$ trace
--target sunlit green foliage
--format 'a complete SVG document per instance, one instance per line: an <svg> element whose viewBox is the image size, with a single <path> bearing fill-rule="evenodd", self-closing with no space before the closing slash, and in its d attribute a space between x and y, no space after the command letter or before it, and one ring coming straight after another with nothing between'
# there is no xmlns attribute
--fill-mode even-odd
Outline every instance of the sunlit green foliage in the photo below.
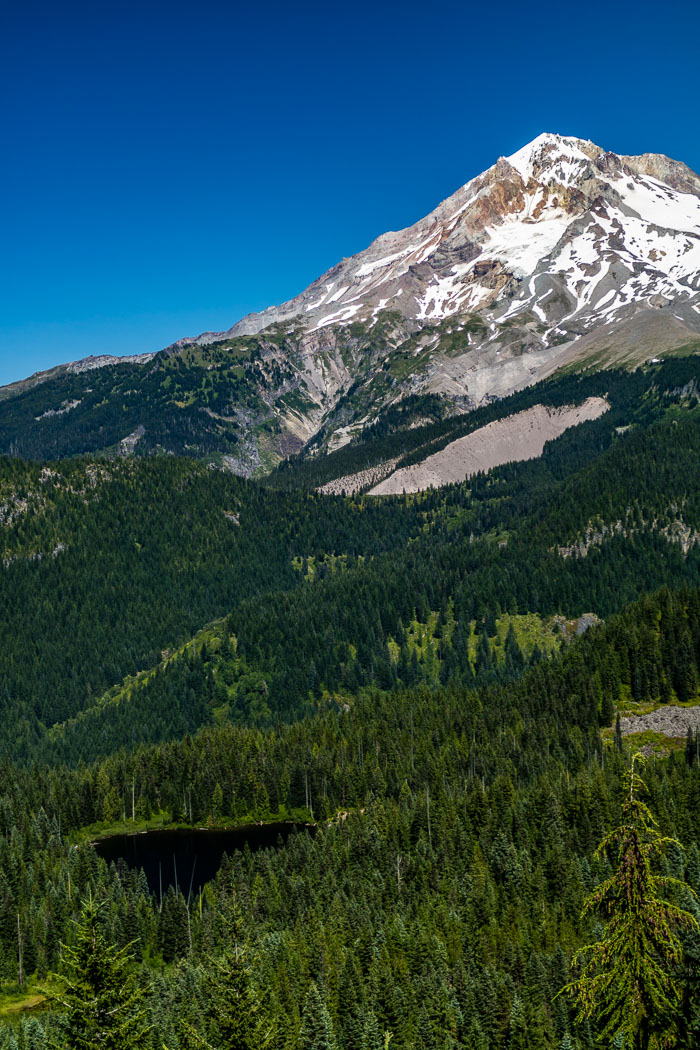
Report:
<svg viewBox="0 0 700 1050"><path fill-rule="evenodd" d="M510 465L442 490L391 499L324 497L312 492L312 468L296 463L262 486L175 456L34 464L0 460L0 701L0 981L16 1003L20 960L31 990L60 966L60 942L69 943L85 897L104 901L99 926L105 952L136 956L127 968L143 984L147 1050L224 1045L211 1002L227 997L231 1038L261 1043L272 1032L276 1050L340 1049L390 1050L592 1050L603 1030L594 1016L577 1028L573 1006L555 994L568 980L571 956L605 932L583 901L612 878L614 858L595 846L623 820L618 790L627 760L624 737L604 746L600 731L613 725L616 706L696 700L700 678L700 526L696 362L691 360L629 375L609 375L611 412L550 444L539 461ZM142 873L100 861L88 840L99 828L142 829L151 822L208 825L293 817L315 822L315 835L295 834L275 850L236 852L201 894L151 893ZM700 743L692 731L684 747L648 767L649 806L664 837L677 838L652 874L700 888ZM698 932L690 927L680 933L678 1047L691 1050L699 1039ZM455 433L433 403L397 411L365 446L393 441L399 430L439 443ZM0 1050L39 1050L60 1036L58 1011L52 1006L11 1026L0 1025ZM243 368L244 346L160 361L160 382L188 407L184 370L206 368L234 349ZM241 907L241 966L226 922L233 896ZM588 378L546 386L551 398L595 391ZM578 637L578 616L589 611L604 619ZM409 428L418 407L434 419L427 432ZM256 1014L254 1036L242 1017Z"/></svg>

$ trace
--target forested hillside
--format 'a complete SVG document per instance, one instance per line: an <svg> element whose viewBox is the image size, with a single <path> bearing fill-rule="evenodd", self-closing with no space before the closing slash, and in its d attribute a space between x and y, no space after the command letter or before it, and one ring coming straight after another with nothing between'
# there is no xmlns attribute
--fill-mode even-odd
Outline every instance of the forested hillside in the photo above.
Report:
<svg viewBox="0 0 700 1050"><path fill-rule="evenodd" d="M698 376L697 358L690 357L643 369L594 372L559 372L553 377L469 412L446 412L446 403L435 397L410 397L384 410L376 422L336 452L316 456L316 442L312 441L298 456L287 459L267 478L266 483L278 487L316 486L374 466L395 458L397 467L410 465L444 448L447 444L492 422L540 404L553 408L580 403L590 396L606 396L611 410L597 428L601 443L609 441L617 426L625 426L632 422L647 423L667 411L669 404L693 395Z"/></svg>
<svg viewBox="0 0 700 1050"><path fill-rule="evenodd" d="M4 3L0 13L4 273L0 281L0 1050L700 1050L700 180L698 4L528 7L503 4L178 4L68 3ZM602 143L531 126L550 111Z"/></svg>
<svg viewBox="0 0 700 1050"><path fill-rule="evenodd" d="M0 738L17 759L88 760L117 747L174 738L220 719L261 726L297 718L323 704L342 705L361 689L440 684L464 687L517 673L560 640L551 618L575 619L588 612L602 618L651 589L700 581L700 515L695 467L700 449L694 358L633 375L600 373L594 380L564 379L526 397L568 400L607 391L612 407L603 417L575 428L547 446L540 460L506 466L457 485L408 497L327 497L303 490L252 483L192 462L165 457L105 461L73 460L39 466L9 459L1 462L3 581L0 615L0 669L7 713ZM227 617L212 645L191 644L182 660L179 649L209 622ZM125 679L149 668L159 672L131 688Z"/></svg>
<svg viewBox="0 0 700 1050"><path fill-rule="evenodd" d="M417 401L389 414L359 440L326 460L302 457L260 482L241 479L214 465L169 455L0 461L0 750L0 1050L42 1050L60 1038L61 942L80 946L87 898L108 952L131 944L131 970L146 993L142 1006L146 1050L195 1050L198 1032L216 1050L227 1050L222 1014L235 976L256 1026L248 1045L291 1050L386 1050L454 1050L592 1050L601 1045L595 1025L576 1025L572 999L557 994L570 977L573 952L602 932L599 920L580 916L584 897L612 871L613 858L593 851L618 819L629 754L614 717L657 707L694 708L700 687L700 412L696 358L635 371L559 377L465 417L443 418L439 403ZM320 495L315 486L402 448L406 461L527 404L576 404L591 395L607 397L610 411L563 434L536 460L503 466L449 487L393 497ZM142 873L102 861L91 844L98 835L155 828L237 827L252 822L292 821L307 826L269 850L236 852L199 894L181 882L154 894ZM679 837L660 869L700 890L700 738L692 729L686 740L639 738L648 755L648 800L664 834ZM698 934L686 932L678 1050L693 1050L700 1042ZM682 888L677 902L700 914Z"/></svg>
<svg viewBox="0 0 700 1050"><path fill-rule="evenodd" d="M161 449L181 454L234 453L241 433L241 423L232 415L236 407L251 413L267 414L256 387L260 373L253 341L240 340L224 354L216 347L182 357L162 353L143 363L119 363L102 367L69 369L19 391L7 390L9 396L0 401L3 436L0 448L3 453L48 459L108 450L119 451L122 440L132 435L141 452ZM141 425L148 419L148 431Z"/></svg>
<svg viewBox="0 0 700 1050"><path fill-rule="evenodd" d="M389 504L377 504L368 512L344 503L295 494L274 495L233 476L186 461L164 458L103 463L79 459L43 466L12 460L0 461L3 581L0 597L0 665L6 709L12 714L5 731L17 753L26 752L39 726L65 720L126 675L159 662L162 650L182 642L210 619L228 612L236 603L262 592L299 586L300 578L292 557L320 554L330 542L338 550L352 549L370 556L408 540L415 523Z"/></svg>
<svg viewBox="0 0 700 1050"><path fill-rule="evenodd" d="M700 660L700 592L695 591L650 598L584 634L552 661L542 661L517 683L492 685L477 691L439 688L368 694L341 712L324 712L284 729L263 731L223 726L171 744L137 750L79 770L3 768L0 791L3 970L6 982L17 978L17 928L21 930L25 971L41 974L58 965L58 947L79 899L89 891L107 901L104 932L118 946L135 938L141 978L149 987L148 1012L154 1027L147 1046L188 1047L186 1023L217 1040L216 1018L210 1012L211 954L223 950L231 933L225 918L237 901L237 939L246 945L254 991L280 1048L309 1048L308 1026L326 1024L335 1044L353 1050L381 1050L386 1031L401 1050L428 1048L595 1046L595 1031L575 1027L571 1002L555 996L568 978L571 951L596 931L579 917L583 896L611 869L591 856L604 831L618 818L625 753L601 743L600 728L610 716L606 705L630 690L641 697L697 689ZM138 821L163 806L182 819L185 798L195 820L254 817L301 809L318 822L313 838L300 833L273 851L235 855L196 901L170 889L160 905L134 871L106 866L86 843L70 849L70 839L84 825L113 818L130 805L134 791ZM652 805L664 832L680 836L687 852L671 854L667 870L700 889L700 768L691 748L647 769ZM698 1045L697 970L685 974L681 1048ZM27 1045L40 1046L51 1017L43 1014L22 1024ZM10 1032L0 1028L0 1045L12 1046ZM689 960L696 960L700 945L691 939ZM687 658L680 671L677 651Z"/></svg>

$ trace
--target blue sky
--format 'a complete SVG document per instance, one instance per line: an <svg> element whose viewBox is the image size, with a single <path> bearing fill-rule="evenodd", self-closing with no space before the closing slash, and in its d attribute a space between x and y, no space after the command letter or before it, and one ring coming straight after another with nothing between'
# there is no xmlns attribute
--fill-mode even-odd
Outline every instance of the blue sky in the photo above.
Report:
<svg viewBox="0 0 700 1050"><path fill-rule="evenodd" d="M359 251L380 233L412 224L465 181L545 130L588 138L619 153L663 152L700 170L699 6L685 2L556 4L376 3L156 3L5 0L0 9L0 201L0 384L90 353L132 353L158 349L182 336L227 328L245 313L291 297L338 260Z"/></svg>

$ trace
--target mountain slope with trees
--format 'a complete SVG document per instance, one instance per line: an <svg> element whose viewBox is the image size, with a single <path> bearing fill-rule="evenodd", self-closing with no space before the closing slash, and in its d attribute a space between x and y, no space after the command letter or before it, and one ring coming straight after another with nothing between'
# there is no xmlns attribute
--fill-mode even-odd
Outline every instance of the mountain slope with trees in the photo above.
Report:
<svg viewBox="0 0 700 1050"><path fill-rule="evenodd" d="M612 876L614 857L596 848L621 821L630 757L613 727L616 709L700 702L700 421L698 359L691 357L636 370L560 376L463 417L441 412L439 401L415 399L330 457L300 457L258 482L192 459L165 455L0 462L0 1050L41 1050L59 1043L83 1015L105 1039L111 1021L95 1014L95 990L115 1005L115 1021L147 1050L226 1049L229 1040L300 1050L399 1050L591 1050L605 1043L599 1016L578 1023L576 1001L560 990L576 979L575 952L602 939L607 918L583 911L585 900ZM445 488L392 497L321 495L318 484L391 456L418 461L470 429L529 404L579 403L588 396L606 396L611 408L547 445L540 459L503 466ZM178 883L153 893L143 872L103 861L92 845L97 834L154 827L220 827L282 820L308 826L267 849L235 851L199 893ZM676 839L654 867L654 878L679 879L700 892L700 742L692 731L687 740L667 740L646 769L647 801L664 837ZM700 1041L700 939L690 923L670 979L678 1050L695 1050ZM671 903L698 919L697 901L679 885ZM102 966L102 982L89 979L92 960Z"/></svg>
<svg viewBox="0 0 700 1050"><path fill-rule="evenodd" d="M516 398L562 399L606 388L612 409L599 419L574 428L548 446L539 461L508 465L457 485L404 498L324 497L306 488L315 481L301 462L299 486L289 486L290 469L263 486L175 457L111 461L74 460L40 466L7 459L1 465L3 585L0 607L0 665L6 712L3 746L15 756L89 760L114 748L175 737L221 718L261 725L297 718L321 704L339 704L365 688L448 684L465 687L514 674L550 648L552 617L606 616L649 589L700 580L700 512L694 469L700 448L694 359L636 374L608 373L582 380L566 378ZM171 659L208 622L226 617L226 630L213 632L213 644L189 646L185 659ZM158 673L132 690L127 679L150 668ZM450 430L430 438L430 448L450 439Z"/></svg>
<svg viewBox="0 0 700 1050"><path fill-rule="evenodd" d="M340 262L292 300L240 320L228 331L181 339L160 352L123 358L92 357L60 366L0 389L0 453L45 459L85 453L142 454L164 451L222 462L239 475L263 475L299 448L331 450L347 442L412 396L443 403L436 418L489 404L564 368L632 368L669 356L697 353L700 349L698 272L700 268L700 178L683 164L660 155L624 156L605 151L590 141L546 133L473 178L412 227L380 236L364 251Z"/></svg>
<svg viewBox="0 0 700 1050"><path fill-rule="evenodd" d="M107 942L121 949L134 940L139 979L146 987L151 1047L191 1048L188 1032L212 1032L208 1004L216 966L232 948L231 901L239 907L236 931L265 1027L283 1050L307 1050L309 1032L322 1032L348 1050L381 1050L386 1031L401 1050L526 1046L536 1050L563 1045L592 1049L598 1030L575 1025L575 1003L557 994L569 978L571 953L597 935L596 923L580 914L585 897L612 872L607 858L594 852L607 830L619 824L627 758L614 743L603 747L599 730L606 717L601 701L639 680L657 684L674 679L678 640L687 639L690 671L697 686L700 663L700 594L696 590L650 597L587 632L553 660L541 662L518 681L466 692L460 689L412 690L361 697L343 713L324 711L288 727L265 731L229 726L202 730L192 738L118 755L78 770L3 766L0 775L0 889L3 895L2 962L5 982L17 978L17 929L21 930L26 973L61 969L57 942L70 936L70 922L88 891L105 901L101 924ZM69 839L85 825L119 810L135 781L139 811L164 804L180 817L184 786L190 790L194 820L203 821L223 796L223 813L234 822L243 812L263 818L278 806L312 807L317 833L295 835L274 850L235 854L196 901L170 889L160 904L136 872L103 863L86 842L72 849ZM664 834L679 838L686 850L672 849L660 870L700 888L700 838L695 814L700 800L700 766L681 750L648 768L649 802ZM683 935L687 965L680 975L679 1048L691 1050L698 1038L696 936ZM39 1046L53 1024L50 1012L22 1022L23 1038ZM11 1030L0 1027L0 1046L11 1046ZM696 914L691 898L678 901Z"/></svg>

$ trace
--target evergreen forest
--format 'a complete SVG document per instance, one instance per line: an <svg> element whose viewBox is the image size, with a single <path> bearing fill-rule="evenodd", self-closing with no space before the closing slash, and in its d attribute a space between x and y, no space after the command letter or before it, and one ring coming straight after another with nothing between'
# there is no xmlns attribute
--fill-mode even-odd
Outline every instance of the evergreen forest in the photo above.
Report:
<svg viewBox="0 0 700 1050"><path fill-rule="evenodd" d="M438 398L408 398L336 453L307 449L262 477L247 480L227 472L200 435L196 459L146 445L127 457L107 449L115 398L100 389L114 369L89 373L96 405L104 403L105 431L98 447L81 445L78 413L47 450L21 422L38 396L29 389L11 401L15 430L0 468L0 1050L101 1046L153 1050L578 1050L700 1048L700 720L692 721L700 703L700 363L692 356L636 369L561 375L468 414L450 415ZM607 398L609 410L547 444L541 457L475 475L461 483L397 496L321 495L318 486L392 458L409 465L486 423L531 406L579 403L591 395ZM665 949L648 947L657 995L639 999L637 1028L589 1008L580 952L614 932L619 841L629 844L630 826L639 837L638 868L663 901L652 922L671 923ZM140 869L101 859L98 842L109 835L181 828L237 828L258 823L293 822L297 829L271 848L233 850L210 882L152 887ZM181 385L189 372L165 357L149 373L155 410L188 424L160 395L163 369ZM689 727L675 735L646 728L643 715L682 715ZM85 377L55 379L85 394Z"/></svg>

